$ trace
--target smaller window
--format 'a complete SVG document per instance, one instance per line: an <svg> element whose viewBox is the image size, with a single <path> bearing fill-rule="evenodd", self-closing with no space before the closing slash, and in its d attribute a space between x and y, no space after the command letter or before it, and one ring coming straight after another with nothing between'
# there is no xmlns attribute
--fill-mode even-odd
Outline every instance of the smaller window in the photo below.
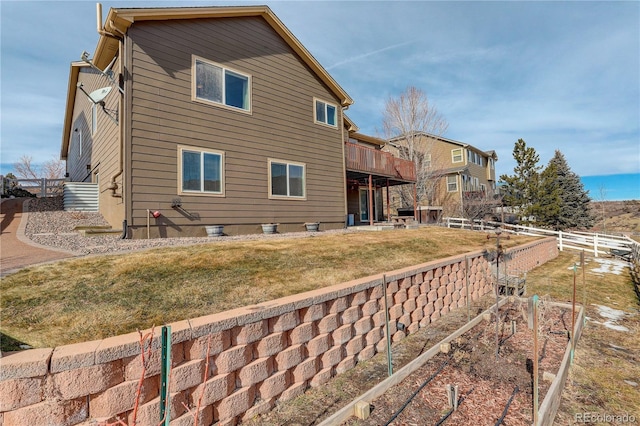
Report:
<svg viewBox="0 0 640 426"><path fill-rule="evenodd" d="M92 124L91 133L93 136L97 131L98 124L97 115L97 104L93 103L95 104L92 104L92 115L91 120Z"/></svg>
<svg viewBox="0 0 640 426"><path fill-rule="evenodd" d="M223 169L224 165L224 154L220 152L187 147L179 146L179 193L187 193L213 195L224 195Z"/></svg>
<svg viewBox="0 0 640 426"><path fill-rule="evenodd" d="M336 106L317 99L316 98L314 103L315 117L315 122L328 125L333 127L337 127L337 108Z"/></svg>
<svg viewBox="0 0 640 426"><path fill-rule="evenodd" d="M462 162L463 160L463 149L461 148L457 148L459 149L454 149L451 151L452 157L452 162L455 163Z"/></svg>
<svg viewBox="0 0 640 426"><path fill-rule="evenodd" d="M488 159L489 163L490 169L494 169L494 159L492 158L490 158Z"/></svg>
<svg viewBox="0 0 640 426"><path fill-rule="evenodd" d="M447 176L447 191L450 192L457 192L457 178L456 174L451 176Z"/></svg>
<svg viewBox="0 0 640 426"><path fill-rule="evenodd" d="M269 160L269 198L296 198L303 199L306 197L305 186L305 172L306 164L292 163L276 160Z"/></svg>

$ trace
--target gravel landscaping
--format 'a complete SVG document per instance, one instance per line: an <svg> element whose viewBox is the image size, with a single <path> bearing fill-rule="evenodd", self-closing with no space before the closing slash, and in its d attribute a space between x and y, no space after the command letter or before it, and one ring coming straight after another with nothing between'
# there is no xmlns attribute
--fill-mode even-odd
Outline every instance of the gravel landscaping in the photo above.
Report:
<svg viewBox="0 0 640 426"><path fill-rule="evenodd" d="M332 230L319 233L303 232L295 232L283 234L256 234L235 236L138 239L121 239L119 235L83 236L75 229L80 226L103 226L108 224L101 214L93 212L64 211L62 197L30 198L25 203L25 211L28 211L25 235L34 242L46 246L67 250L80 255L112 253L170 246L180 246L218 242L241 241L264 239L303 238L309 238L317 235L340 234L354 232L347 230Z"/></svg>

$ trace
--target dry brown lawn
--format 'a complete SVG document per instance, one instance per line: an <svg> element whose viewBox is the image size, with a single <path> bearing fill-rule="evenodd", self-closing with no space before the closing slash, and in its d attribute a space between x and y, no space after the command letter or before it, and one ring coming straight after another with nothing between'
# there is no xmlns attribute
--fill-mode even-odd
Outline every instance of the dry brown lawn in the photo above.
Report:
<svg viewBox="0 0 640 426"><path fill-rule="evenodd" d="M210 314L277 298L491 246L484 233L433 227L419 229L323 235L302 239L282 239L236 242L223 242L175 248L165 248L119 255L89 257L26 269L3 279L0 286L2 350L15 349L20 342L36 347L50 347L107 337L185 319ZM516 237L504 242L506 246L513 246L535 239L530 237Z"/></svg>

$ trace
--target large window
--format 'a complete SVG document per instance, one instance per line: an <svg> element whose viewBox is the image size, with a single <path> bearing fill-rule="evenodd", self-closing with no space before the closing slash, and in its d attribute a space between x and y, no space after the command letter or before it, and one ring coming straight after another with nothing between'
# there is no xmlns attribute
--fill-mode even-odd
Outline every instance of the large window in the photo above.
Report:
<svg viewBox="0 0 640 426"><path fill-rule="evenodd" d="M457 148L459 149L452 149L451 153L452 155L452 162L455 163L462 162L463 160L463 149L461 148Z"/></svg>
<svg viewBox="0 0 640 426"><path fill-rule="evenodd" d="M223 171L224 163L224 154L219 152L188 147L179 146L179 173L180 177L179 192L184 193L222 195L224 194L224 175Z"/></svg>
<svg viewBox="0 0 640 426"><path fill-rule="evenodd" d="M456 192L458 191L457 180L457 175L449 175L451 176L447 176L447 191L450 192Z"/></svg>
<svg viewBox="0 0 640 426"><path fill-rule="evenodd" d="M195 99L239 109L246 111L250 111L250 76L226 68L217 64L194 56L193 73L193 95Z"/></svg>
<svg viewBox="0 0 640 426"><path fill-rule="evenodd" d="M306 195L305 190L305 164L293 163L277 160L270 159L268 163L269 167L269 196L273 198L280 198L280 197L304 199Z"/></svg>
<svg viewBox="0 0 640 426"><path fill-rule="evenodd" d="M314 99L315 122L328 125L333 127L337 127L337 108L335 105L322 101L323 100Z"/></svg>

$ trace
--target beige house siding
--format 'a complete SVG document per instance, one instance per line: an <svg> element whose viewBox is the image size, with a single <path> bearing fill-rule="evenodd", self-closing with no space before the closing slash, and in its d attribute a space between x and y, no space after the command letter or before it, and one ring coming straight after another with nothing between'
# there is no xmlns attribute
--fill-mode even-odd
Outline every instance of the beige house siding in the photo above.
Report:
<svg viewBox="0 0 640 426"><path fill-rule="evenodd" d="M490 169L488 159L491 154L464 143L425 136L421 137L427 138L426 149L430 151L433 172L429 174L429 178L438 180L434 192L434 205L444 207L443 215L458 215L462 213L463 193L468 190L464 187L462 175L478 179L477 188L469 187L468 191L481 191L481 185L485 185L487 197L493 196L493 182L495 182L495 169ZM453 192L447 190L447 176L455 176L457 181L457 190ZM483 159L482 166L469 161L468 152L478 153ZM389 144L382 149L397 156L400 154L398 149ZM461 154L461 161L453 162L453 150L458 150ZM394 193L392 192L392 201ZM393 207L397 207L396 203Z"/></svg>
<svg viewBox="0 0 640 426"><path fill-rule="evenodd" d="M313 97L338 105L339 101L261 17L148 22L138 22L128 32L131 42L131 132L130 136L131 192L131 224L135 236L145 232L147 209L160 210L163 216L154 223L154 231L162 236L183 235L204 235L204 224L225 224L225 232L258 232L260 223L278 222L283 230L301 230L303 222L320 221L325 229L344 226L345 216L344 180L341 113L338 107L338 124L335 128L314 123ZM192 54L251 76L251 112L247 113L191 100L191 76ZM178 195L178 144L224 152L225 196ZM268 198L268 158L306 164L306 200L276 200ZM182 212L171 208L172 199L182 199Z"/></svg>
<svg viewBox="0 0 640 426"><path fill-rule="evenodd" d="M119 128L98 104L96 112L97 124L96 132L92 134L92 102L78 89L75 99L74 108L67 160L67 170L71 181L99 182L99 201L100 211L113 228L121 228L124 211L124 205L121 197L112 197L112 191L107 189L112 179L118 172L121 164L119 144ZM88 93L100 88L110 86L109 81L90 67L81 67L78 79L83 85L83 89ZM114 86L111 91L104 100L106 108L113 117L117 117L120 95ZM79 150L77 136L81 132L83 141L82 156L78 156ZM115 182L122 188L122 178L118 177ZM117 60L113 69L119 69L120 64Z"/></svg>

